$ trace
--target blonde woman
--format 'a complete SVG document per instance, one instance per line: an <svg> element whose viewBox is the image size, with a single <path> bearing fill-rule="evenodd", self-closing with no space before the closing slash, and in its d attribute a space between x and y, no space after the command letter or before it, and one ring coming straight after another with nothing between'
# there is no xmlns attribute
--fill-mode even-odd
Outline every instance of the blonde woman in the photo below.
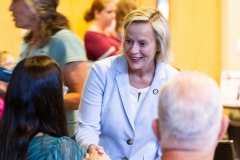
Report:
<svg viewBox="0 0 240 160"><path fill-rule="evenodd" d="M140 8L129 13L125 18L123 23L124 29L124 35L122 43L122 47L120 51L121 55L106 58L93 64L92 68L86 81L78 114L78 129L76 133L76 140L83 150L90 153L96 149L101 153L105 152L114 160L120 159L125 160L141 160L145 159L150 160L155 160L161 157L161 149L152 129L152 120L157 117L157 110L158 106L159 92L164 83L180 72L167 64L171 56L170 45L170 31L167 22L158 10L150 8Z"/></svg>

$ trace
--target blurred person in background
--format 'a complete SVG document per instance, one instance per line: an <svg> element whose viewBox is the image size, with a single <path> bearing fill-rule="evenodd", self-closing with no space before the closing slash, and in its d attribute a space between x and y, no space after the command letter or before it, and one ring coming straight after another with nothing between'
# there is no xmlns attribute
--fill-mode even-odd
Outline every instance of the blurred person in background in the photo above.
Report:
<svg viewBox="0 0 240 160"><path fill-rule="evenodd" d="M8 70L10 70L12 67L15 61L11 53L6 50L0 50L0 67L2 67ZM7 83L0 80L0 120L3 113L4 107L4 99L7 88Z"/></svg>
<svg viewBox="0 0 240 160"><path fill-rule="evenodd" d="M117 55L120 45L120 41L116 38L109 32L107 28L110 26L115 18L116 13L116 5L114 1L112 0L94 0L92 4L90 9L86 12L84 18L86 22L92 22L92 23L88 29L84 36L84 44L86 49L87 55L88 60L92 61L96 61L110 56Z"/></svg>
<svg viewBox="0 0 240 160"><path fill-rule="evenodd" d="M68 87L69 91L64 97L64 104L66 111L67 115L69 136L72 137L77 127L77 110L78 108L82 90L87 73L85 50L83 46L76 35L70 30L67 18L61 14L57 12L58 0L13 0L11 4L9 9L12 13L16 27L28 30L28 31L24 37L24 41L21 48L19 61L26 57L37 55L46 55L55 59L60 66L63 72L64 78L64 85Z"/></svg>
<svg viewBox="0 0 240 160"><path fill-rule="evenodd" d="M9 70L11 70L14 64L15 60L12 54L6 50L0 50L0 66L5 68Z"/></svg>
<svg viewBox="0 0 240 160"><path fill-rule="evenodd" d="M133 10L137 8L137 5L135 0L118 0L117 4L115 5L117 6L116 13L116 21L115 30L116 34L115 32L116 37L120 40L122 40L122 35L123 27L122 29L123 25L122 27L124 17Z"/></svg>

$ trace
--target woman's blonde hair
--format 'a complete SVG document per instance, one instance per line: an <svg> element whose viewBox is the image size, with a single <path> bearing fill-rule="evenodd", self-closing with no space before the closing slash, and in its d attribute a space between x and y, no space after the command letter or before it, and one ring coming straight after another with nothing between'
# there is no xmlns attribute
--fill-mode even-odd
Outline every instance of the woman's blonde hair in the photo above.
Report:
<svg viewBox="0 0 240 160"><path fill-rule="evenodd" d="M156 41L157 46L161 49L158 51L156 51L155 58L156 61L161 61L159 62L167 63L170 59L172 56L171 49L171 45L170 30L167 22L160 11L152 8L146 7L142 7L131 12L124 18L123 27L124 31L123 40L121 46L120 53L125 53L123 46L125 39L126 33L131 23L137 22L144 23L148 23L152 26L156 40Z"/></svg>

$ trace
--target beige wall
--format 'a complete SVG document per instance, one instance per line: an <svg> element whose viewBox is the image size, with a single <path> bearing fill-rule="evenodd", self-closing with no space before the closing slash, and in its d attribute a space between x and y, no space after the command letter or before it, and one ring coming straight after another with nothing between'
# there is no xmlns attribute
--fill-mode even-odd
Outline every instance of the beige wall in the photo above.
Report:
<svg viewBox="0 0 240 160"><path fill-rule="evenodd" d="M156 8L157 4L157 0L138 0L138 6L141 7L151 7Z"/></svg>
<svg viewBox="0 0 240 160"><path fill-rule="evenodd" d="M11 0L7 0L5 1L1 1L0 10L0 49L5 49L13 54L16 59L17 57L19 52L21 40L21 30L16 28L14 23L13 20L12 22L13 18L11 15L12 13L8 11L9 6L11 2Z"/></svg>
<svg viewBox="0 0 240 160"><path fill-rule="evenodd" d="M203 0L199 1L191 0L169 0L170 5L169 22L172 34L172 46L173 52L175 56L175 61L173 65L181 70L195 70L203 72L214 78L218 83L220 78L221 64L221 29L221 19L220 15L221 11L221 1L217 0Z"/></svg>
<svg viewBox="0 0 240 160"><path fill-rule="evenodd" d="M63 14L69 19L71 28L80 38L81 39L83 39L84 34L88 27L88 24L84 21L83 17L85 12L91 5L93 0L60 0L60 5L59 3L58 11Z"/></svg>
<svg viewBox="0 0 240 160"><path fill-rule="evenodd" d="M222 15L221 13L222 19L222 49L222 69L239 70L240 70L240 51L237 52L237 48L238 46L240 50L240 1L238 0L222 0ZM239 41L238 44L237 46L237 41Z"/></svg>

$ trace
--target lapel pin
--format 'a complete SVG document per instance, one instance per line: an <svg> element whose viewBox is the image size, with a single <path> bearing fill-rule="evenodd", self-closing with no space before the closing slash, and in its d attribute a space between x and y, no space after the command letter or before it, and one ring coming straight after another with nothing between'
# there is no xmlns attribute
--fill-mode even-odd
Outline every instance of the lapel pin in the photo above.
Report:
<svg viewBox="0 0 240 160"><path fill-rule="evenodd" d="M154 95L158 94L158 90L156 89L154 89L153 92L153 94L156 94Z"/></svg>

